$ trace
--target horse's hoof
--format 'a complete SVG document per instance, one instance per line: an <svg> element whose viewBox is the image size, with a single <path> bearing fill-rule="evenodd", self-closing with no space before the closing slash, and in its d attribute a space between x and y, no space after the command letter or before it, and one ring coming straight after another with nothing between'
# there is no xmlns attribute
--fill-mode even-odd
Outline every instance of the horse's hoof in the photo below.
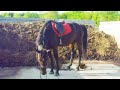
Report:
<svg viewBox="0 0 120 90"><path fill-rule="evenodd" d="M50 71L49 74L54 74L54 71Z"/></svg>
<svg viewBox="0 0 120 90"><path fill-rule="evenodd" d="M76 70L79 71L79 67L76 67Z"/></svg>
<svg viewBox="0 0 120 90"><path fill-rule="evenodd" d="M67 66L67 70L70 70L70 66Z"/></svg>
<svg viewBox="0 0 120 90"><path fill-rule="evenodd" d="M55 73L55 76L59 76L59 73Z"/></svg>

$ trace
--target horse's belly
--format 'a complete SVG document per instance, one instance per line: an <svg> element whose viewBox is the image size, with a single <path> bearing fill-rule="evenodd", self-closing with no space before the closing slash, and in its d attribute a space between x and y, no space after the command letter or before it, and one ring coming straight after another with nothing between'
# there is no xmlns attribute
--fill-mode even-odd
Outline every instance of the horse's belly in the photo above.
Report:
<svg viewBox="0 0 120 90"><path fill-rule="evenodd" d="M59 46L67 46L75 41L76 37L77 36L68 37L70 36L64 36L62 37L61 38L61 43L63 43ZM59 42L59 44L60 44L60 43Z"/></svg>
<svg viewBox="0 0 120 90"><path fill-rule="evenodd" d="M68 34L64 36L63 35L60 39L59 37L59 46L67 46L75 41L77 36L75 32L72 32ZM61 43L63 44L60 44L60 40L61 38Z"/></svg>

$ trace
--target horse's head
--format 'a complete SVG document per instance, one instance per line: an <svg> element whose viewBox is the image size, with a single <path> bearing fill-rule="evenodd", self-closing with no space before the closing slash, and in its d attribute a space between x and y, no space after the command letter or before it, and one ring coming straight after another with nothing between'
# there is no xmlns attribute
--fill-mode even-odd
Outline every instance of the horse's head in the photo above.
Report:
<svg viewBox="0 0 120 90"><path fill-rule="evenodd" d="M50 36L51 30L51 21L49 21L45 23L39 32L37 38L36 39L36 43L38 55L38 60L37 58L39 65L40 65L42 74L45 75L46 73L47 59L48 54L47 56L47 54L50 50L47 49L50 47L50 43L49 42L51 38Z"/></svg>
<svg viewBox="0 0 120 90"><path fill-rule="evenodd" d="M50 50L41 49L40 45L39 47L38 45L38 52L37 50L38 54L38 60L42 74L43 75L47 74L46 73L47 60L48 58L47 59L47 54Z"/></svg>

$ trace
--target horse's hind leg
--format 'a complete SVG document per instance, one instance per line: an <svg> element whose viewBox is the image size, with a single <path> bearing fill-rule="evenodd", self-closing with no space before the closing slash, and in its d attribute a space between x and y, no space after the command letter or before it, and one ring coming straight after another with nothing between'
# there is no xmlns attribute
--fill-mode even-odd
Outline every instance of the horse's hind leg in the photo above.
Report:
<svg viewBox="0 0 120 90"><path fill-rule="evenodd" d="M77 43L79 55L79 56L78 66L76 68L78 71L81 63L81 59L83 50L83 45L82 41L79 43Z"/></svg>
<svg viewBox="0 0 120 90"><path fill-rule="evenodd" d="M71 47L71 56L69 65L67 67L68 70L70 70L70 68L72 65L75 53L74 48L74 44L69 44L71 45L70 49Z"/></svg>
<svg viewBox="0 0 120 90"><path fill-rule="evenodd" d="M50 74L54 74L54 70L53 72L54 67L53 58L50 50L48 53L48 57L49 56L51 63L51 67Z"/></svg>

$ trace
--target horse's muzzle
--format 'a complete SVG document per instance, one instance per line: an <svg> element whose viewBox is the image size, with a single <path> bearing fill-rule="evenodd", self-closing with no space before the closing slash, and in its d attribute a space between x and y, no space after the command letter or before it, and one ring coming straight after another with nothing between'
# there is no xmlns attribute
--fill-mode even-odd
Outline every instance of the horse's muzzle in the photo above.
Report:
<svg viewBox="0 0 120 90"><path fill-rule="evenodd" d="M41 68L42 75L46 75L46 68Z"/></svg>

